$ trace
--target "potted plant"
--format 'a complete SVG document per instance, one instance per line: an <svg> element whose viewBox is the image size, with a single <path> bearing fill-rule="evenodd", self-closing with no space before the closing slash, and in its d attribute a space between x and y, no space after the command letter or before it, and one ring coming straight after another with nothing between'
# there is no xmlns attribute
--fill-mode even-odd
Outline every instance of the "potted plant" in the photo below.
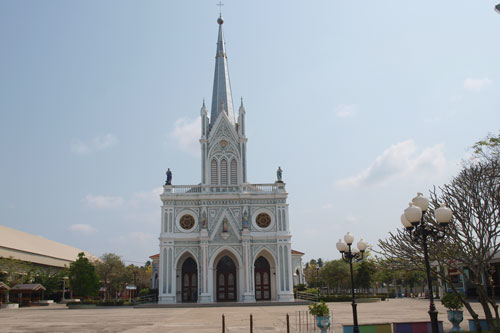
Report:
<svg viewBox="0 0 500 333"><path fill-rule="evenodd" d="M315 316L316 318L316 324L318 328L320 328L321 332L327 332L327 331L331 324L330 321L329 309L325 302L321 301L320 303L313 303L309 305L309 310L310 314Z"/></svg>
<svg viewBox="0 0 500 333"><path fill-rule="evenodd" d="M463 308L463 304L458 294L452 293L446 293L442 299L442 305L449 310L447 312L449 321L454 325L449 332L458 332L462 331L459 324L463 321L463 312L461 309Z"/></svg>

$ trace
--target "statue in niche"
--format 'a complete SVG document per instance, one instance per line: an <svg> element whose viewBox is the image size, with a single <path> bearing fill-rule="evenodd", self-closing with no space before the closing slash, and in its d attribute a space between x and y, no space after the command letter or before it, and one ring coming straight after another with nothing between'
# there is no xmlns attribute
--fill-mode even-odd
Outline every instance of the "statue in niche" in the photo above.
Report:
<svg viewBox="0 0 500 333"><path fill-rule="evenodd" d="M280 167L279 165L277 172L277 180L278 182L282 182L282 172L283 172L281 168Z"/></svg>
<svg viewBox="0 0 500 333"><path fill-rule="evenodd" d="M228 232L228 222L226 218L223 220L223 232Z"/></svg>
<svg viewBox="0 0 500 333"><path fill-rule="evenodd" d="M168 169L166 173L167 179L165 185L173 185L171 184L172 178L172 173L168 167Z"/></svg>
<svg viewBox="0 0 500 333"><path fill-rule="evenodd" d="M205 229L207 228L207 219L206 214L207 213L203 212L202 217L202 228Z"/></svg>
<svg viewBox="0 0 500 333"><path fill-rule="evenodd" d="M248 229L249 224L248 223L248 215L247 211L245 211L242 219L243 228L246 229Z"/></svg>

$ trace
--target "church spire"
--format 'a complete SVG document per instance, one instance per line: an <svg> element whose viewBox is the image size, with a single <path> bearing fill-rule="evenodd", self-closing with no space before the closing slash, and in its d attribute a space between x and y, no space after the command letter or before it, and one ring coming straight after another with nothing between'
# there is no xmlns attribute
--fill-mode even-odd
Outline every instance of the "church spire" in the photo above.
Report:
<svg viewBox="0 0 500 333"><path fill-rule="evenodd" d="M225 43L222 29L223 19L220 15L217 21L219 26L216 57L214 79L210 124L213 125L221 112L225 112L231 123L235 125L235 120L232 97L226 53Z"/></svg>

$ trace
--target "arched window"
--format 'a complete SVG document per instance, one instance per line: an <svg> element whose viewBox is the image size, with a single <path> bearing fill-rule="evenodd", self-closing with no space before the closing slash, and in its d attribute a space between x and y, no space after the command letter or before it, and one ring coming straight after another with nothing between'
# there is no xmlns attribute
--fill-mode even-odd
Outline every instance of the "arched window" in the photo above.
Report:
<svg viewBox="0 0 500 333"><path fill-rule="evenodd" d="M221 185L228 185L228 167L227 162L224 158L221 162Z"/></svg>
<svg viewBox="0 0 500 333"><path fill-rule="evenodd" d="M211 162L211 185L218 185L218 173L217 162L214 158Z"/></svg>
<svg viewBox="0 0 500 333"><path fill-rule="evenodd" d="M237 185L237 163L236 159L233 158L231 161L231 185Z"/></svg>

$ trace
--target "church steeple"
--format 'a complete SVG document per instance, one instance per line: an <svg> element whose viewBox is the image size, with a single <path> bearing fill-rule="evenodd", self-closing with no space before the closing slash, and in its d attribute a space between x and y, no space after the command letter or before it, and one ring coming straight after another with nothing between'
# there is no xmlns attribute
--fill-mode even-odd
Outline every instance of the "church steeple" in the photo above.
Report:
<svg viewBox="0 0 500 333"><path fill-rule="evenodd" d="M215 123L220 113L225 112L230 121L234 126L235 120L231 89L229 75L225 44L222 28L223 20L222 16L219 16L218 20L219 28L217 46L215 67L214 80L210 121L211 126Z"/></svg>

